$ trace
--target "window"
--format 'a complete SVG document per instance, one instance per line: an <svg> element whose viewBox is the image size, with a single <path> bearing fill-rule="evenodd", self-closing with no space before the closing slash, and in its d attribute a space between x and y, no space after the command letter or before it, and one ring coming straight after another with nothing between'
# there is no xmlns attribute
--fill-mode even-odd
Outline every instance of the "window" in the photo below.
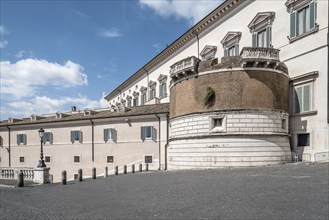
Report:
<svg viewBox="0 0 329 220"><path fill-rule="evenodd" d="M51 157L49 156L45 156L45 163L51 163Z"/></svg>
<svg viewBox="0 0 329 220"><path fill-rule="evenodd" d="M210 60L211 60L215 58L215 55L217 51L217 47L215 46L206 45L203 50L202 50L200 54L202 58L203 61Z"/></svg>
<svg viewBox="0 0 329 220"><path fill-rule="evenodd" d="M265 48L272 47L271 37L272 35L272 24L275 16L275 12L259 12L249 24L248 27L249 27L252 34L252 47L261 47Z"/></svg>
<svg viewBox="0 0 329 220"><path fill-rule="evenodd" d="M25 157L24 156L20 156L19 158L19 162L22 164L25 163Z"/></svg>
<svg viewBox="0 0 329 220"><path fill-rule="evenodd" d="M25 139L27 139L26 134L17 134L17 145L24 144L22 145L26 145L27 140Z"/></svg>
<svg viewBox="0 0 329 220"><path fill-rule="evenodd" d="M133 102L133 106L138 106L138 96L136 97L134 97Z"/></svg>
<svg viewBox="0 0 329 220"><path fill-rule="evenodd" d="M146 92L144 93L142 93L141 98L141 105L144 105L146 102Z"/></svg>
<svg viewBox="0 0 329 220"><path fill-rule="evenodd" d="M78 178L78 174L74 174L74 180L77 180Z"/></svg>
<svg viewBox="0 0 329 220"><path fill-rule="evenodd" d="M213 132L226 132L226 116L224 115L216 115L214 116L210 116L210 130L211 134Z"/></svg>
<svg viewBox="0 0 329 220"><path fill-rule="evenodd" d="M74 143L77 141L81 143L82 143L82 132L78 130L73 130L75 131L71 131L71 142Z"/></svg>
<svg viewBox="0 0 329 220"><path fill-rule="evenodd" d="M299 147L310 146L310 134L308 133L304 133L306 134L297 134L297 146Z"/></svg>
<svg viewBox="0 0 329 220"><path fill-rule="evenodd" d="M107 163L113 163L114 161L114 156L107 156L106 160L107 158Z"/></svg>
<svg viewBox="0 0 329 220"><path fill-rule="evenodd" d="M74 163L80 163L80 156L74 156Z"/></svg>
<svg viewBox="0 0 329 220"><path fill-rule="evenodd" d="M288 123L286 118L283 118L282 120L282 124L281 128L284 130L289 130L287 129L288 127Z"/></svg>
<svg viewBox="0 0 329 220"><path fill-rule="evenodd" d="M117 138L117 131L113 128L107 128L109 129L104 129L104 139L105 143L109 141L107 140L110 140L116 142Z"/></svg>
<svg viewBox="0 0 329 220"><path fill-rule="evenodd" d="M0 145L2 148L3 144L3 139L1 135L0 137Z"/></svg>
<svg viewBox="0 0 329 220"><path fill-rule="evenodd" d="M316 21L316 5L315 1L306 0L306 1L299 0L295 1L289 0L286 4L287 7L290 12L290 41L292 41L299 38L299 36L304 36L314 32L318 30L318 26L315 21Z"/></svg>
<svg viewBox="0 0 329 220"><path fill-rule="evenodd" d="M299 113L308 112L312 110L312 84L310 83L306 84L297 86L294 87L294 95L293 93L294 101L294 113Z"/></svg>
<svg viewBox="0 0 329 220"><path fill-rule="evenodd" d="M128 107L132 107L132 97L131 96L127 96L127 105Z"/></svg>
<svg viewBox="0 0 329 220"><path fill-rule="evenodd" d="M166 89L167 85L166 87L166 82L163 82L159 84L159 94L160 98L164 98L167 97L167 87Z"/></svg>
<svg viewBox="0 0 329 220"><path fill-rule="evenodd" d="M152 126L142 126L141 129L141 138L144 142L146 140L153 139L155 142L156 140L156 129Z"/></svg>
<svg viewBox="0 0 329 220"><path fill-rule="evenodd" d="M221 42L223 46L224 50L224 55L225 57L232 56L238 56L239 54L239 43L241 36L241 32L228 32L222 40Z"/></svg>
<svg viewBox="0 0 329 220"><path fill-rule="evenodd" d="M154 99L156 95L156 91L155 87L151 87L153 88L150 88L149 94L149 98L150 100Z"/></svg>
<svg viewBox="0 0 329 220"><path fill-rule="evenodd" d="M145 156L144 160L146 164L147 163L152 163L153 157L151 156Z"/></svg>
<svg viewBox="0 0 329 220"><path fill-rule="evenodd" d="M53 134L50 132L45 132L43 138L43 143L46 144L47 142L51 144L53 143Z"/></svg>

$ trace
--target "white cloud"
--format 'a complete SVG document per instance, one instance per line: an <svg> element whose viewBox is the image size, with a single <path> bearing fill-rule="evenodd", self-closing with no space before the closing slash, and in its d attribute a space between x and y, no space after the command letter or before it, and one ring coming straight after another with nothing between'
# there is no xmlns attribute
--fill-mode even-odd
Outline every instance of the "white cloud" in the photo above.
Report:
<svg viewBox="0 0 329 220"><path fill-rule="evenodd" d="M103 29L99 32L99 36L107 38L111 38L120 37L121 35L121 34L117 28L114 28L110 29Z"/></svg>
<svg viewBox="0 0 329 220"><path fill-rule="evenodd" d="M51 63L45 60L41 60L28 58L19 61L15 63L10 63L10 61L0 61L1 75L1 94L5 94L14 96L15 98L30 97L36 94L39 89L43 86L55 86L59 88L65 88L75 86L87 85L87 75L83 71L83 67L78 64L68 61L63 65L56 63Z"/></svg>
<svg viewBox="0 0 329 220"><path fill-rule="evenodd" d="M98 100L93 100L88 98L84 96L79 95L76 97L61 97L57 99L52 98L45 96L36 96L32 98L27 101L25 100L10 102L5 106L1 110L1 115L9 116L13 116L18 118L21 117L28 117L33 114L41 115L44 114L54 113L58 111L61 112L66 112L70 111L70 106L77 106L78 110L88 109L103 108L108 106L107 100L103 99L105 92L102 97Z"/></svg>
<svg viewBox="0 0 329 220"><path fill-rule="evenodd" d="M5 27L4 25L0 25L0 35L4 35L9 33L8 32Z"/></svg>
<svg viewBox="0 0 329 220"><path fill-rule="evenodd" d="M75 11L74 10L75 14L79 15L81 17L86 18L90 18L90 16L80 11L76 10Z"/></svg>
<svg viewBox="0 0 329 220"><path fill-rule="evenodd" d="M160 1L148 0L139 0L140 4L142 7L146 6L151 8L159 15L164 17L175 16L179 18L183 18L190 21L191 23L195 24L199 21L205 16L217 7L224 1L222 0L201 0L197 1L193 0L188 0L184 1L178 0L164 0Z"/></svg>
<svg viewBox="0 0 329 220"><path fill-rule="evenodd" d="M4 48L9 44L8 41L5 40L1 40L0 43L0 49Z"/></svg>
<svg viewBox="0 0 329 220"><path fill-rule="evenodd" d="M163 47L159 44L153 44L153 48L157 49L156 50L156 52L160 52L162 48Z"/></svg>
<svg viewBox="0 0 329 220"><path fill-rule="evenodd" d="M20 51L16 54L15 55L16 58L22 58L25 52L26 51L22 50Z"/></svg>

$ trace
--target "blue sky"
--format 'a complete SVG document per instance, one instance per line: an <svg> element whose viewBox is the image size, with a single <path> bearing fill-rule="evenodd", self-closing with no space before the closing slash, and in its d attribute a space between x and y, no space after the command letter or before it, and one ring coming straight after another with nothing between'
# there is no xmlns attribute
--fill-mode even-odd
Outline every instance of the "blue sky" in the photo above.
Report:
<svg viewBox="0 0 329 220"><path fill-rule="evenodd" d="M28 117L32 114L42 114L69 111L70 106L76 105L78 109L107 107L107 103L103 99L103 95L109 93L134 73L211 11L220 4L221 0L178 0L166 0L112 1L108 0L80 1L29 1L1 0L0 14L1 18L0 22L1 78L1 121L11 117Z"/></svg>

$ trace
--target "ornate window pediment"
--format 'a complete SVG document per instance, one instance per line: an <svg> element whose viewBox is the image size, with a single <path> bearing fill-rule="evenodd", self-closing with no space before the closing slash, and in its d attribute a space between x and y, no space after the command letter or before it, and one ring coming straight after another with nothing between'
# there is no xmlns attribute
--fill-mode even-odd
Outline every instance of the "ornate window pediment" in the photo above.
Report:
<svg viewBox="0 0 329 220"><path fill-rule="evenodd" d="M214 58L217 50L217 47L216 46L206 45L203 50L202 50L200 54L202 58L202 60L205 60L203 61L208 60Z"/></svg>
<svg viewBox="0 0 329 220"><path fill-rule="evenodd" d="M133 97L139 96L139 92L135 91L134 91L132 95L135 96Z"/></svg>
<svg viewBox="0 0 329 220"><path fill-rule="evenodd" d="M168 76L166 75L160 74L158 78L156 79L160 82L162 82L166 81Z"/></svg>
<svg viewBox="0 0 329 220"><path fill-rule="evenodd" d="M155 87L157 82L155 81L150 80L148 85L150 88Z"/></svg>
<svg viewBox="0 0 329 220"><path fill-rule="evenodd" d="M147 91L147 87L141 86L140 91L141 93L145 93Z"/></svg>
<svg viewBox="0 0 329 220"><path fill-rule="evenodd" d="M235 32L232 31L228 32L222 40L221 43L224 45L222 46L236 43L238 43L241 37L241 32Z"/></svg>
<svg viewBox="0 0 329 220"><path fill-rule="evenodd" d="M251 32L253 32L259 29L269 25L272 24L273 21L275 16L275 12L259 12L249 24L248 27L250 28Z"/></svg>
<svg viewBox="0 0 329 220"><path fill-rule="evenodd" d="M286 8L287 6L288 12L290 12L294 10L294 9L299 8L305 6L305 5L310 3L313 0L288 0L285 4Z"/></svg>

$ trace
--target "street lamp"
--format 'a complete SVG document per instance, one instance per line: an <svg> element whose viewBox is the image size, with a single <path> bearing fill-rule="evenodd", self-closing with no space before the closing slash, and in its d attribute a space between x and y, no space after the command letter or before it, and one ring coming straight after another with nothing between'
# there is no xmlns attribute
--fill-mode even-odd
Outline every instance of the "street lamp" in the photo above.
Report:
<svg viewBox="0 0 329 220"><path fill-rule="evenodd" d="M43 140L44 132L43 128L40 128L39 132L38 130L39 133L41 145L41 150L39 163L37 167L42 167L40 168L46 167L45 163L43 159Z"/></svg>

